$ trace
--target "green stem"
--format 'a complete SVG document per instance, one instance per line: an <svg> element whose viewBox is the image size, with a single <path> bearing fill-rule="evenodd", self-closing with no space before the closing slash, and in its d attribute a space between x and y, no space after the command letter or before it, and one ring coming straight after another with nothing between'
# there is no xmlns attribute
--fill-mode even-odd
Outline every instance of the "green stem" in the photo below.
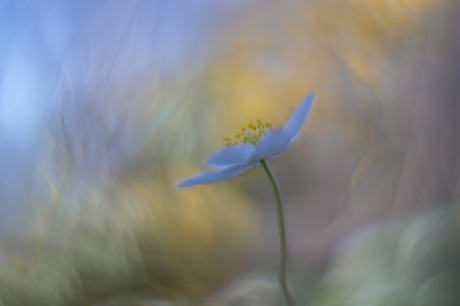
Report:
<svg viewBox="0 0 460 306"><path fill-rule="evenodd" d="M276 180L266 160L262 158L260 161L264 168L272 184L276 198L277 202L277 208L279 224L280 240L281 253L279 278L282 290L286 300L288 306L294 305L294 302L288 291L286 279L287 245L285 227L284 218L283 207L280 190Z"/></svg>

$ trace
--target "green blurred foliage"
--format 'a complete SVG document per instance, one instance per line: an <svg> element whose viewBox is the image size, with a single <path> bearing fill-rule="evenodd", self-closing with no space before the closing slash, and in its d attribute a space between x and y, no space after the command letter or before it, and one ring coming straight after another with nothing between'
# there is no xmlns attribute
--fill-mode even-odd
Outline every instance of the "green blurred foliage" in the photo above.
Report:
<svg viewBox="0 0 460 306"><path fill-rule="evenodd" d="M193 300L198 301L217 288L246 265L258 239L254 211L248 205L248 199L222 187L217 191L210 189L199 192L188 191L178 194L158 181L129 181L118 188L117 192L90 194L80 199L78 210L71 211L62 203L40 216L42 226L37 228L17 245L7 245L10 251L9 260L0 264L0 301L5 305L85 305L104 300L110 297L128 294L156 296L171 299L186 296Z"/></svg>
<svg viewBox="0 0 460 306"><path fill-rule="evenodd" d="M460 301L460 293L457 289L460 278L460 270L458 266L458 259L460 255L460 247L458 233L453 227L454 221L450 213L443 211L434 211L402 221L398 221L377 225L365 231L342 249L330 271L318 288L316 298L311 302L304 305L392 305L396 306L415 305L419 306L426 305L458 305Z"/></svg>

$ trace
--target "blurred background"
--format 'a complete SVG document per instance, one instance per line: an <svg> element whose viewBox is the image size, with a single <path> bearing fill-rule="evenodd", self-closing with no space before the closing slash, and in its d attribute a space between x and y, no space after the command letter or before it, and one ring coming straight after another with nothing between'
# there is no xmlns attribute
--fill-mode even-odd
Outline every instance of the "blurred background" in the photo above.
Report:
<svg viewBox="0 0 460 306"><path fill-rule="evenodd" d="M279 253L277 219L271 185L260 167L234 180L178 191L178 181L205 170L204 160L224 145L222 137L235 135L241 127L259 118L281 128L304 97L313 92L317 96L298 142L272 164L284 197L290 258L288 280L298 305L460 305L460 233L459 188L460 154L460 3L455 0L316 0L294 1L258 0L174 0L32 1L4 0L0 2L0 305L204 305L208 306L283 305L277 281Z"/></svg>

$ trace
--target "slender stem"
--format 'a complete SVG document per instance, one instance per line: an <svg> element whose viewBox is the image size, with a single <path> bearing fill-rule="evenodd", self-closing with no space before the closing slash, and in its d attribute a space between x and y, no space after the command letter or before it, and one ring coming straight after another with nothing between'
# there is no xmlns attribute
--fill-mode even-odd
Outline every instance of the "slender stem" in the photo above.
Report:
<svg viewBox="0 0 460 306"><path fill-rule="evenodd" d="M276 180L266 160L262 158L260 161L264 168L272 184L276 198L277 202L277 208L279 224L281 254L280 263L279 281L288 306L294 305L294 301L290 295L287 286L286 278L287 246L286 234L285 227L284 218L283 207L280 190Z"/></svg>

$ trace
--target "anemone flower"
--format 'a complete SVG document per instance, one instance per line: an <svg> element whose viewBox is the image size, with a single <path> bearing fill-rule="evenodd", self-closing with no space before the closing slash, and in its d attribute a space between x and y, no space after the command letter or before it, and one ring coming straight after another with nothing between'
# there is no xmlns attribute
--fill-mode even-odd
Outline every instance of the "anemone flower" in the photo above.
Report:
<svg viewBox="0 0 460 306"><path fill-rule="evenodd" d="M263 123L259 120L254 124L250 124L246 127L242 128L240 133L233 138L224 138L228 147L221 151L215 153L207 160L206 165L215 169L217 171L204 172L179 183L177 187L187 187L216 182L237 177L257 165L262 164L272 184L277 203L277 208L280 237L280 246L281 250L279 279L282 291L288 305L294 305L294 301L291 296L287 287L286 276L287 247L283 208L280 190L275 178L268 164L268 161L278 157L298 138L301 129L306 120L315 95L309 95L298 107L290 119L282 129L270 131L271 125L269 122Z"/></svg>
<svg viewBox="0 0 460 306"><path fill-rule="evenodd" d="M204 172L178 183L178 187L188 187L231 179L240 175L260 164L262 160L268 161L279 157L285 150L289 148L298 137L301 129L306 119L315 95L309 95L299 106L290 119L282 129L271 131L271 123L263 123L259 120L254 124L250 124L246 127L242 128L241 133L235 136L234 139L228 138L224 138L227 148L221 151L215 153L206 161L206 166L216 169L216 171Z"/></svg>

